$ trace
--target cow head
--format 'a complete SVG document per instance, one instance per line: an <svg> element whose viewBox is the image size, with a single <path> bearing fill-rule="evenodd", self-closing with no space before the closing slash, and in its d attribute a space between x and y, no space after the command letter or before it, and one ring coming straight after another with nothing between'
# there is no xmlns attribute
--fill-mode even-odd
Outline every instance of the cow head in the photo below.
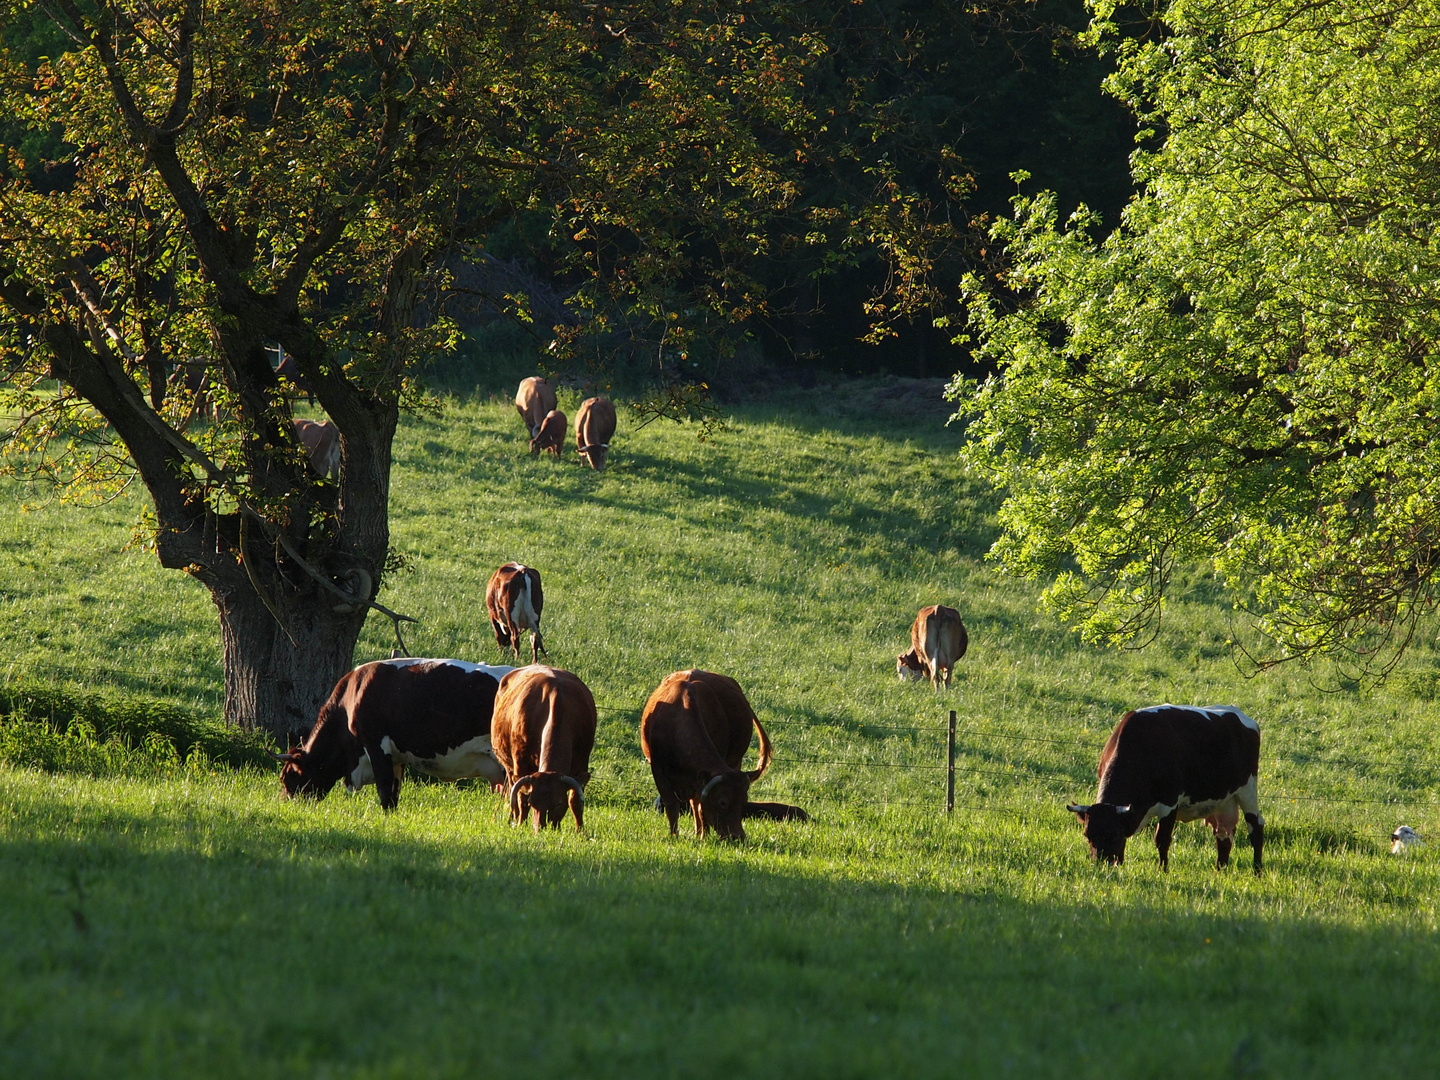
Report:
<svg viewBox="0 0 1440 1080"><path fill-rule="evenodd" d="M1096 803L1088 806L1067 803L1067 809L1076 814L1090 848L1091 859L1102 859L1113 865L1123 865L1126 843L1135 830L1135 826L1128 818L1131 808L1130 804L1120 805Z"/></svg>
<svg viewBox="0 0 1440 1080"><path fill-rule="evenodd" d="M292 748L285 754L274 754L277 760L284 762L281 779L286 796L323 799L339 780L352 776L361 764L362 752L356 739L349 731L343 716L331 717L323 709L321 716L301 746Z"/></svg>
<svg viewBox="0 0 1440 1080"><path fill-rule="evenodd" d="M535 429L529 445L530 453L535 456L542 450L548 450L558 457L564 444L567 424L565 415L557 410L551 410Z"/></svg>
<svg viewBox="0 0 1440 1080"><path fill-rule="evenodd" d="M584 793L582 785L575 778L555 772L540 772L523 777L512 786L510 794L511 821L518 822L530 814L533 827L537 834L543 826L560 827L568 811L575 816L577 832L583 830Z"/></svg>
<svg viewBox="0 0 1440 1080"><path fill-rule="evenodd" d="M912 681L927 678L928 674L915 649L911 648L908 652L898 655L896 665L897 677L902 681Z"/></svg>
<svg viewBox="0 0 1440 1080"><path fill-rule="evenodd" d="M602 472L606 466L606 457L609 447L609 443L592 443L579 448L579 453L591 468Z"/></svg>
<svg viewBox="0 0 1440 1080"><path fill-rule="evenodd" d="M742 820L752 779L745 771L715 774L706 784L699 795L697 822L699 835L703 836L713 829L721 839L744 841L745 835Z"/></svg>

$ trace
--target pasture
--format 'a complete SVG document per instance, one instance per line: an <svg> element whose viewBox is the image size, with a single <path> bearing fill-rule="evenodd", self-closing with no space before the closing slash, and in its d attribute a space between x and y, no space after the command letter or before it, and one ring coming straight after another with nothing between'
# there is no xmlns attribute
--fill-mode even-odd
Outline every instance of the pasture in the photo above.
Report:
<svg viewBox="0 0 1440 1080"><path fill-rule="evenodd" d="M994 533L993 502L960 471L941 411L912 416L892 383L855 383L798 395L786 408L745 406L713 444L665 422L638 431L623 410L606 473L526 455L523 429L508 401L470 399L404 422L397 444L391 529L407 564L380 599L422 621L406 635L414 654L499 660L483 609L484 582L497 564L515 558L542 569L549 659L586 679L602 711L583 836L511 828L486 790L406 781L396 813L381 814L373 794L286 804L273 774L139 752L82 772L0 766L0 1073L12 1076L442 1077L536 1072L602 1076L1417 1076L1440 1062L1437 849L1392 859L1385 836L1402 821L1428 834L1437 823L1434 627L1386 688L1368 692L1287 668L1248 679L1230 657L1231 612L1198 576L1154 645L1140 652L1096 652L1033 609L1034 585L997 578L982 561ZM31 494L10 487L0 525L0 676L215 714L219 701L218 631L205 593L127 541L144 502L134 491L100 508L18 507ZM1181 825L1165 876L1143 832L1119 869L1093 866L1063 802L1092 795L1098 749L1125 708L1165 701L1238 704L1261 722L1267 872L1255 879L1243 828L1231 869L1217 874L1208 829ZM694 665L738 678L776 743L776 762L754 795L805 805L813 825L748 822L744 847L668 838L635 732L640 704L663 674ZM916 608L939 600L960 610L971 640L948 694L894 680ZM958 713L957 810L942 814L944 720ZM355 659L385 656L393 641L387 620L371 619Z"/></svg>

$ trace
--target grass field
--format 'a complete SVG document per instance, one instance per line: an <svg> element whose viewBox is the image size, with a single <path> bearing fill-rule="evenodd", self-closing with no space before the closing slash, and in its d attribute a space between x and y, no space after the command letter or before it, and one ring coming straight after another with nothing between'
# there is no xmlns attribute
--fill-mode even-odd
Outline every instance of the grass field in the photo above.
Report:
<svg viewBox="0 0 1440 1080"><path fill-rule="evenodd" d="M392 507L395 544L411 561L382 599L421 620L411 651L493 661L498 654L480 610L488 573L511 557L542 568L551 659L585 678L603 710L585 834L535 836L504 824L493 796L474 788L407 783L398 812L382 816L372 796L288 805L273 776L172 759L85 774L0 768L0 1076L451 1076L513 1070L607 1076L1416 1076L1440 1073L1439 857L1390 858L1384 836L1401 821L1428 832L1440 797L1434 704L1440 660L1426 641L1384 690L1324 692L1301 670L1245 678L1226 647L1231 615L1201 579L1145 652L1094 652L1033 610L1033 586L998 578L982 565L993 531L993 503L962 474L934 410L915 418L893 384L856 383L802 395L785 409L745 407L713 445L671 424L620 430L606 474L529 457L509 404L471 401L402 426ZM219 691L217 628L204 591L124 545L143 504L131 496L101 508L16 510L25 493L11 488L0 524L0 674L215 713ZM1254 879L1243 840L1231 871L1217 874L1199 825L1180 828L1167 876L1141 836L1121 869L1092 866L1063 800L1092 793L1099 744L1125 708L1162 701L1236 702L1261 721L1267 873ZM777 762L756 793L806 805L814 825L753 824L745 847L667 839L635 732L640 703L666 672L694 665L739 678L777 742ZM895 683L892 667L917 607L938 600L960 608L972 641L949 694ZM956 813L942 814L944 718L959 714ZM389 651L388 623L367 626L357 661Z"/></svg>

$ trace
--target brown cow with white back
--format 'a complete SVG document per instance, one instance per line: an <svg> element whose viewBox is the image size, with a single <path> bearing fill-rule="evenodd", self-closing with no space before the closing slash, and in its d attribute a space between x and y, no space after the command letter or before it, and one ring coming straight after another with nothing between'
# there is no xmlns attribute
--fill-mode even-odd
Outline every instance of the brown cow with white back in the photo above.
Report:
<svg viewBox="0 0 1440 1080"><path fill-rule="evenodd" d="M911 628L912 650L897 657L896 673L902 681L928 677L937 690L942 683L949 688L953 664L964 656L968 646L968 636L957 610L941 605L931 605L920 610Z"/></svg>
<svg viewBox="0 0 1440 1080"><path fill-rule="evenodd" d="M532 439L536 436L546 415L556 408L557 400L555 391L546 380L537 376L525 378L520 384L515 399L515 406Z"/></svg>
<svg viewBox="0 0 1440 1080"><path fill-rule="evenodd" d="M539 571L517 562L510 562L498 567L487 584L486 606L498 646L503 650L512 649L517 662L520 654L520 638L525 630L531 631L532 663L538 662L539 653L545 652L540 630L540 621L544 600Z"/></svg>
<svg viewBox="0 0 1440 1080"><path fill-rule="evenodd" d="M514 670L502 678L491 722L491 742L496 759L505 768L512 822L532 814L535 832L547 825L560 826L568 809L575 816L577 832L583 828L584 788L590 778L589 759L595 740L597 712L593 696L583 681L570 672L543 665L534 665Z"/></svg>
<svg viewBox="0 0 1440 1080"><path fill-rule="evenodd" d="M609 446L616 430L617 418L614 404L605 398L595 397L583 401L576 418L575 432L577 451L590 467L598 471L604 471Z"/></svg>

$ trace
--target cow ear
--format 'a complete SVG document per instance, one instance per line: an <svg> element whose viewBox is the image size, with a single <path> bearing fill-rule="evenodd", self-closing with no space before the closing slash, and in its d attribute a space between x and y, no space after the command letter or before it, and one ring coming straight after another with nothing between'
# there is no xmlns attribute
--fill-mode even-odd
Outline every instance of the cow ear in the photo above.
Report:
<svg viewBox="0 0 1440 1080"><path fill-rule="evenodd" d="M1087 805L1084 806L1071 803L1066 806L1067 810L1078 815L1087 815L1091 807Z"/></svg>

